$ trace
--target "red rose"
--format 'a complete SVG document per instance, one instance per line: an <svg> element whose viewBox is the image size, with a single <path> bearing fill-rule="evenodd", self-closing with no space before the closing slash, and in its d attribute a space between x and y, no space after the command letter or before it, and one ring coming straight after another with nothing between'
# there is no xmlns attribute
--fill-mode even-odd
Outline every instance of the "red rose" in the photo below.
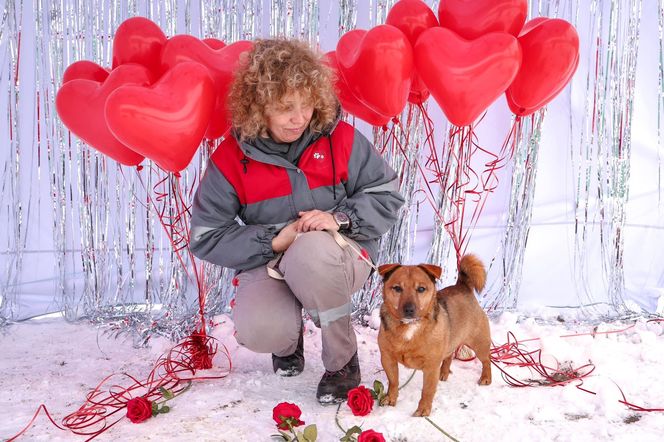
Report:
<svg viewBox="0 0 664 442"><path fill-rule="evenodd" d="M291 403L283 402L273 408L273 419L277 424L277 428L281 430L285 430L305 424L305 422L299 419L302 413L301 409L296 405Z"/></svg>
<svg viewBox="0 0 664 442"><path fill-rule="evenodd" d="M127 412L126 416L134 423L140 423L148 419L152 416L152 402L145 398L146 397L140 397L132 398L126 403Z"/></svg>
<svg viewBox="0 0 664 442"><path fill-rule="evenodd" d="M364 416L369 414L372 410L374 403L374 399L370 390L363 386L360 386L348 391L348 398L347 403L352 412L355 416Z"/></svg>
<svg viewBox="0 0 664 442"><path fill-rule="evenodd" d="M362 432L358 437L358 438L357 442L385 442L385 439L382 434L375 431L371 429Z"/></svg>

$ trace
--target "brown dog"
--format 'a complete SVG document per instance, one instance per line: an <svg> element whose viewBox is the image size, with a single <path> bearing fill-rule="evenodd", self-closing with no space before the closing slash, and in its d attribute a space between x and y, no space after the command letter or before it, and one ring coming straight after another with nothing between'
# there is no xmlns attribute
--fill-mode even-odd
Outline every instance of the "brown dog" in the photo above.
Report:
<svg viewBox="0 0 664 442"><path fill-rule="evenodd" d="M483 365L479 385L491 384L490 346L491 342L488 318L475 297L473 290L481 291L485 284L486 272L481 261L473 255L466 255L461 258L458 280L456 284L436 292L435 281L442 274L442 269L436 265L423 264L416 266L393 264L381 265L378 270L383 279L383 303L380 314L381 326L378 337L382 365L388 378L388 393L381 401L381 405L396 405L399 383L398 364L423 371L423 392L414 416L426 416L430 414L438 380L447 380L454 351L463 343L474 350L477 357Z"/></svg>

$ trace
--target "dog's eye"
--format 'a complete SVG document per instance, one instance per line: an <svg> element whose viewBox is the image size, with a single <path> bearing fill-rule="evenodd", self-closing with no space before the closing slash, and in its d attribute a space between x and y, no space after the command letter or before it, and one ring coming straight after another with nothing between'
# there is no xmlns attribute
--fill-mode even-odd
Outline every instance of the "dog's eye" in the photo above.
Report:
<svg viewBox="0 0 664 442"><path fill-rule="evenodd" d="M420 293L422 293L426 291L426 288L422 286L420 286L417 288L417 292Z"/></svg>
<svg viewBox="0 0 664 442"><path fill-rule="evenodd" d="M402 287L398 286L396 286L396 285L392 287L392 290L398 293L401 293L403 291Z"/></svg>

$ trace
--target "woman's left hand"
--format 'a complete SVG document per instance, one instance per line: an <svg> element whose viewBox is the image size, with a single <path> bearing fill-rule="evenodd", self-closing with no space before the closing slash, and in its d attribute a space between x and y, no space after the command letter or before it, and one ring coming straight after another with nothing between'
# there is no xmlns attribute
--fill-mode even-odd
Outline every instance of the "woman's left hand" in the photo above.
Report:
<svg viewBox="0 0 664 442"><path fill-rule="evenodd" d="M337 231L339 230L339 226L331 213L318 210L310 210L312 211L300 212L299 213L300 218L296 221L297 225L296 229L300 232L330 230Z"/></svg>

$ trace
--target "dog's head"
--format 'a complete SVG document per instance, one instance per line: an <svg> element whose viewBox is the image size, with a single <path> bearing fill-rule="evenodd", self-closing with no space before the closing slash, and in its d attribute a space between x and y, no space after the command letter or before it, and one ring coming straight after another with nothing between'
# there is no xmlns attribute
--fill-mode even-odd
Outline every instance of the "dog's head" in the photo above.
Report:
<svg viewBox="0 0 664 442"><path fill-rule="evenodd" d="M402 322L407 323L414 321L426 316L437 302L435 282L441 275L442 269L438 266L427 264L422 264L415 266L409 266L397 264L387 264L379 266L378 271L383 278L383 301L390 314Z"/></svg>

